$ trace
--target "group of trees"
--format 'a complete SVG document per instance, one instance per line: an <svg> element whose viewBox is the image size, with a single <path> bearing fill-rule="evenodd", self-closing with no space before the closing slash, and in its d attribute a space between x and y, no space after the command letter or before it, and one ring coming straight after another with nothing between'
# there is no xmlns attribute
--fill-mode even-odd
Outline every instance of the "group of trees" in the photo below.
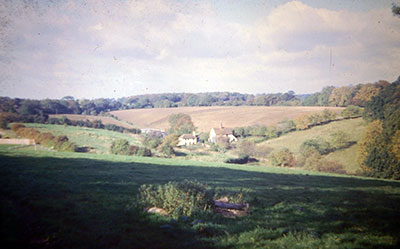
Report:
<svg viewBox="0 0 400 249"><path fill-rule="evenodd" d="M182 113L177 113L179 114L174 114L170 115L168 119L170 127L169 132L169 133L178 135L187 134L191 134L196 129L191 119L190 115L189 115Z"/></svg>
<svg viewBox="0 0 400 249"><path fill-rule="evenodd" d="M307 106L340 106L342 107L351 105L360 106L362 107L382 90L391 84L386 81L382 80L375 83L359 84L355 86L345 86L336 88L332 86L327 87L323 88L321 92L314 93L305 97L302 102L302 105Z"/></svg>
<svg viewBox="0 0 400 249"><path fill-rule="evenodd" d="M139 134L141 133L141 129L137 128L127 128L123 127L113 124L103 124L101 120L95 120L91 121L87 119L85 120L71 120L64 116L60 118L49 118L47 121L48 124L66 125L84 127L99 129L104 129L112 131L121 132L127 132L135 134Z"/></svg>
<svg viewBox="0 0 400 249"><path fill-rule="evenodd" d="M366 105L364 112L364 119L369 120L364 136L359 142L358 160L365 174L370 176L397 179L400 179L400 76L399 79L384 89L377 95L372 98Z"/></svg>
<svg viewBox="0 0 400 249"><path fill-rule="evenodd" d="M154 94L140 95L121 98L117 99L109 98L100 98L91 100L87 99L81 99L77 100L70 96L67 96L61 99L52 99L36 100L4 97L0 97L0 112L7 112L25 115L43 116L50 114L73 114L100 115L109 111L126 109L149 108L162 108L189 106L262 106L285 105L297 106L301 105L306 106L346 106L350 105L363 106L373 97L390 84L386 81L379 81L375 83L361 84L354 86L335 87L331 86L323 88L322 91L313 94L297 95L292 91L284 93L256 94L244 94L232 92L186 93L176 93Z"/></svg>
<svg viewBox="0 0 400 249"><path fill-rule="evenodd" d="M110 151L112 154L121 155L128 155L145 156L150 157L153 155L152 154L151 150L145 147L141 147L134 145L130 145L128 140L124 139L120 139L113 141L110 147Z"/></svg>

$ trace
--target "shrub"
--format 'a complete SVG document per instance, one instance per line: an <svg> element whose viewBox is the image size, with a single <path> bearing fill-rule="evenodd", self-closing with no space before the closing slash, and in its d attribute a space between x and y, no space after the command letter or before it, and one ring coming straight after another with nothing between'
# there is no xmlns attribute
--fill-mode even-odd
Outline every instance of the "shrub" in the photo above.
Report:
<svg viewBox="0 0 400 249"><path fill-rule="evenodd" d="M113 154L120 155L129 155L146 156L150 156L152 155L151 150L143 147L139 147L134 145L129 145L129 144L128 140L124 139L120 139L113 141L110 148L110 152Z"/></svg>
<svg viewBox="0 0 400 249"><path fill-rule="evenodd" d="M169 158L170 157L174 155L175 155L175 151L173 147L168 143L163 142L159 147L159 151L162 152L165 156Z"/></svg>
<svg viewBox="0 0 400 249"><path fill-rule="evenodd" d="M203 143L207 142L209 138L209 133L203 132L202 131L199 135L199 141Z"/></svg>
<svg viewBox="0 0 400 249"><path fill-rule="evenodd" d="M337 114L333 111L327 110L329 109L324 109L322 113L323 120L324 122L328 122L334 120L336 118Z"/></svg>
<svg viewBox="0 0 400 249"><path fill-rule="evenodd" d="M319 113L314 113L309 115L309 126L315 126L320 124L324 121L323 114L320 115Z"/></svg>
<svg viewBox="0 0 400 249"><path fill-rule="evenodd" d="M310 119L308 115L304 114L300 116L295 119L296 127L297 130L301 130L308 129L310 126Z"/></svg>
<svg viewBox="0 0 400 249"><path fill-rule="evenodd" d="M317 138L313 139L306 140L301 144L300 148L300 151L303 155L303 151L307 151L308 148L312 147L316 149L321 155L328 154L331 150L330 144L328 142L321 138Z"/></svg>
<svg viewBox="0 0 400 249"><path fill-rule="evenodd" d="M129 154L132 155L137 155L138 152L140 148L139 146L131 145L129 147Z"/></svg>
<svg viewBox="0 0 400 249"><path fill-rule="evenodd" d="M177 218L181 216L181 215L190 216L198 212L208 211L212 209L214 203L213 200L213 191L207 190L207 186L196 181L190 181L186 180L182 182L169 182L163 185L142 185L139 189L139 194L138 199L140 204L146 207L151 207L153 206L164 209L168 214Z"/></svg>
<svg viewBox="0 0 400 249"><path fill-rule="evenodd" d="M311 170L318 170L322 157L320 153L313 147L309 147L301 152L303 153L301 154L297 163L298 166L303 167L306 169Z"/></svg>
<svg viewBox="0 0 400 249"><path fill-rule="evenodd" d="M247 140L241 140L238 144L237 146L238 154L242 156L246 156L244 155L251 156L255 156L256 154L256 146L254 142Z"/></svg>
<svg viewBox="0 0 400 249"><path fill-rule="evenodd" d="M284 134L292 131L296 130L296 125L295 121L287 119L284 119L277 124L277 128L280 132Z"/></svg>
<svg viewBox="0 0 400 249"><path fill-rule="evenodd" d="M9 128L8 127L8 124L12 122L16 122L20 121L19 118L20 117L16 114L8 112L0 112L0 128L5 129Z"/></svg>
<svg viewBox="0 0 400 249"><path fill-rule="evenodd" d="M218 151L224 153L228 150L231 149L231 144L229 142L229 138L225 137L220 137L217 139Z"/></svg>
<svg viewBox="0 0 400 249"><path fill-rule="evenodd" d="M270 155L270 159L271 163L275 166L287 167L291 167L295 165L296 161L292 152L290 152L290 150L286 148L284 148L276 152L274 152Z"/></svg>
<svg viewBox="0 0 400 249"><path fill-rule="evenodd" d="M16 132L17 130L21 128L25 128L25 126L21 124L17 123L15 123L11 125L11 127L12 131Z"/></svg>
<svg viewBox="0 0 400 249"><path fill-rule="evenodd" d="M152 155L152 153L150 149L144 147L140 147L136 154L138 156L151 157Z"/></svg>
<svg viewBox="0 0 400 249"><path fill-rule="evenodd" d="M338 131L331 134L330 133L331 138L330 143L335 150L345 148L349 145L349 135L346 133L342 131Z"/></svg>
<svg viewBox="0 0 400 249"><path fill-rule="evenodd" d="M351 105L348 105L341 113L341 114L343 118L347 118L360 117L362 114L362 109L359 107Z"/></svg>
<svg viewBox="0 0 400 249"><path fill-rule="evenodd" d="M225 160L225 163L242 164L244 164L248 163L249 159L249 156L248 155L244 155L237 158L232 158Z"/></svg>
<svg viewBox="0 0 400 249"><path fill-rule="evenodd" d="M121 155L129 155L129 142L125 139L119 139L114 141L113 141L111 145L110 150L112 154Z"/></svg>
<svg viewBox="0 0 400 249"><path fill-rule="evenodd" d="M73 152L77 151L78 147L75 144L68 141L64 141L66 142L57 143L56 145L56 149L59 151L66 152Z"/></svg>
<svg viewBox="0 0 400 249"><path fill-rule="evenodd" d="M342 164L332 161L324 161L324 160L318 165L317 170L321 172L325 172L341 174L345 174L347 173Z"/></svg>
<svg viewBox="0 0 400 249"><path fill-rule="evenodd" d="M59 142L65 142L69 141L68 137L64 135L59 135L61 136L56 137L56 141Z"/></svg>
<svg viewBox="0 0 400 249"><path fill-rule="evenodd" d="M159 136L154 133L149 133L144 137L142 142L144 146L149 147L147 148L153 149L157 148L162 142L163 141L162 137Z"/></svg>

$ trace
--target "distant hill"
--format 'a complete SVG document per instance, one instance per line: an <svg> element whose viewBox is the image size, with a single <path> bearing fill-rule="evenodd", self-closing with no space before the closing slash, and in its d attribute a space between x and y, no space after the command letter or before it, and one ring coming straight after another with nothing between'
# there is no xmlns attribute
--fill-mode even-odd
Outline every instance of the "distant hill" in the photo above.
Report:
<svg viewBox="0 0 400 249"><path fill-rule="evenodd" d="M114 111L110 112L112 115L117 116L120 120L129 122L140 128L155 128L165 130L169 128L168 118L170 114L183 113L190 115L198 131L203 131L207 132L213 127L219 127L221 123L226 127L238 127L256 125L275 125L280 121L286 119L293 119L301 115L306 114L323 111L325 109L333 110L339 113L344 108L338 107L309 107L299 106L293 107L275 106L271 107L261 106L214 106L212 107L189 107L167 108L135 109Z"/></svg>

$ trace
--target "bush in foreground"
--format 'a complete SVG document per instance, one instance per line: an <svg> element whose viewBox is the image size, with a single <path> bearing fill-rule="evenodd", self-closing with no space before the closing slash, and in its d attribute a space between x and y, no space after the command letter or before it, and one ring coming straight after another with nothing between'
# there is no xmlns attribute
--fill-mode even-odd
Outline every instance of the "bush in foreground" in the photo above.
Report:
<svg viewBox="0 0 400 249"><path fill-rule="evenodd" d="M210 211L213 207L213 197L214 195L212 191L207 189L207 186L196 181L190 181L186 180L182 182L169 182L163 185L142 185L139 189L139 194L138 198L141 205L145 207L156 207L164 209L168 214L174 217L178 217L182 215L189 216L199 212Z"/></svg>

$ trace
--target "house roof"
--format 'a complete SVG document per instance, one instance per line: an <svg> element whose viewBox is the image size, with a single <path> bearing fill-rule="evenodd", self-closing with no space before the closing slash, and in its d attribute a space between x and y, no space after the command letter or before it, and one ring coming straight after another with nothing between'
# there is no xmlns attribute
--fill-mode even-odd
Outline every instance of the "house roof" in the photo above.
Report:
<svg viewBox="0 0 400 249"><path fill-rule="evenodd" d="M183 134L178 138L185 139L194 139L197 137L192 135L193 134Z"/></svg>
<svg viewBox="0 0 400 249"><path fill-rule="evenodd" d="M227 128L223 127L224 128L213 128L217 136L218 135L233 135L233 130L231 128Z"/></svg>

